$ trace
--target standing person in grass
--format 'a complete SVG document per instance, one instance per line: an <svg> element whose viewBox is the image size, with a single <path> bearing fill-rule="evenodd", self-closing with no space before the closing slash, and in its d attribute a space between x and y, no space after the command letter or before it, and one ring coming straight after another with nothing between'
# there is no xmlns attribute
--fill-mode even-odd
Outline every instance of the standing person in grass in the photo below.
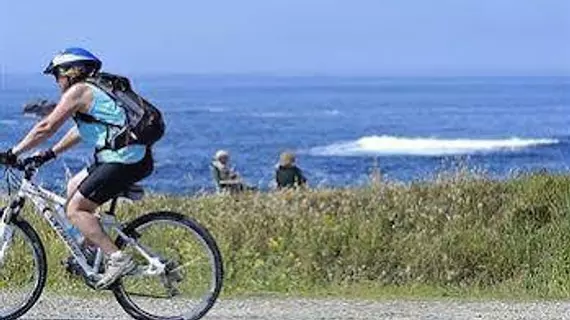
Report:
<svg viewBox="0 0 570 320"><path fill-rule="evenodd" d="M275 177L278 189L289 188L301 187L306 185L307 181L300 168L296 166L295 162L296 160L295 155L291 152L284 152L280 155L280 159L276 169Z"/></svg>

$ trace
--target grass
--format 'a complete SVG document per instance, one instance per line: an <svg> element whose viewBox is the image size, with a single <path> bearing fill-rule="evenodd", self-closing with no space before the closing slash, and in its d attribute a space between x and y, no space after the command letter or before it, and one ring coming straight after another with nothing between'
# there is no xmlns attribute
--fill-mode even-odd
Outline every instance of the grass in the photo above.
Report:
<svg viewBox="0 0 570 320"><path fill-rule="evenodd" d="M383 182L380 178L369 186L357 189L305 190L276 193L255 193L236 196L203 196L196 198L184 197L152 196L132 206L121 206L119 217L128 221L143 212L157 210L173 210L195 218L209 229L216 239L223 254L226 271L223 295L227 297L237 297L262 295L380 299L400 298L539 299L562 299L570 296L570 177L547 174L522 175L499 181L480 175L463 172L440 177L434 181L403 184ZM47 248L49 263L49 291L82 292L86 290L82 282L66 276L58 262L68 254L45 224L26 212L27 216L38 230ZM165 242L166 237L151 240Z"/></svg>

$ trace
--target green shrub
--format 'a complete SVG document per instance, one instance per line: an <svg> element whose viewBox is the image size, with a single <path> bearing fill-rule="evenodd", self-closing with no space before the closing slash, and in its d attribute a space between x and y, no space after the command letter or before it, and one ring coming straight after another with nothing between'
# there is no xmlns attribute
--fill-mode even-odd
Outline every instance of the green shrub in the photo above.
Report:
<svg viewBox="0 0 570 320"><path fill-rule="evenodd" d="M504 291L538 297L566 297L570 287L570 196L570 177L541 174L519 176L503 182L464 173L458 176L443 177L433 182L418 182L406 185L378 182L370 186L356 189L310 190L263 194L254 193L237 196L204 196L196 198L153 196L133 206L121 206L119 217L126 220L151 210L173 210L194 217L208 228L215 237L223 253L226 271L224 293L229 294L246 294L264 292L299 294L337 290L345 295L359 295L343 288L363 288L380 292L396 287L448 288L445 290ZM46 244L50 263L50 288L55 289L82 287L82 283L65 276L58 262L68 255L60 241L55 241L53 232L47 230L45 223L32 219Z"/></svg>

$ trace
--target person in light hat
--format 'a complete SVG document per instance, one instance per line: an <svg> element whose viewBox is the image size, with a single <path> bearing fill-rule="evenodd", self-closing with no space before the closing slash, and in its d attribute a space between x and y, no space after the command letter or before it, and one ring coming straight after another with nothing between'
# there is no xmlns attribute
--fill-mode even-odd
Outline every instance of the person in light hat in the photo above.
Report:
<svg viewBox="0 0 570 320"><path fill-rule="evenodd" d="M217 191L221 193L225 192L229 192L231 193L241 191L243 190L243 184L239 176L230 166L230 156L228 151L224 150L218 150L215 154L214 158L211 164L211 169L213 178L215 182Z"/></svg>
<svg viewBox="0 0 570 320"><path fill-rule="evenodd" d="M275 177L278 189L300 187L306 185L307 181L301 170L295 163L296 159L295 155L291 152L283 152L280 156L279 162L276 169Z"/></svg>

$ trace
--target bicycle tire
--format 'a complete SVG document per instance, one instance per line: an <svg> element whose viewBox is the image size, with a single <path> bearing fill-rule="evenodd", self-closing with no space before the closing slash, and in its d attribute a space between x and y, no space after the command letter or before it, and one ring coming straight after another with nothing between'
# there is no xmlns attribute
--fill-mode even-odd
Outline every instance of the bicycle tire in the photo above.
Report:
<svg viewBox="0 0 570 320"><path fill-rule="evenodd" d="M212 308L220 294L223 284L223 277L224 271L221 253L213 237L206 228L193 219L178 213L165 211L152 212L139 217L127 224L122 231L130 237L137 237L136 229L152 221L172 221L180 223L189 228L199 235L213 255L215 268L215 284L214 289L206 303L199 312L188 317L184 316L162 316L148 313L131 300L128 294L125 290L120 280L111 288L117 301L126 312L134 318L140 320L197 320L201 318ZM116 241L116 245L121 249L125 246L125 241L119 237Z"/></svg>
<svg viewBox="0 0 570 320"><path fill-rule="evenodd" d="M40 297L46 284L47 276L47 262L45 249L38 234L28 222L18 218L13 221L12 225L19 229L24 235L30 243L38 263L38 277L34 288L28 300L19 307L10 313L5 315L0 314L0 320L13 320L19 318L27 312L33 307Z"/></svg>

